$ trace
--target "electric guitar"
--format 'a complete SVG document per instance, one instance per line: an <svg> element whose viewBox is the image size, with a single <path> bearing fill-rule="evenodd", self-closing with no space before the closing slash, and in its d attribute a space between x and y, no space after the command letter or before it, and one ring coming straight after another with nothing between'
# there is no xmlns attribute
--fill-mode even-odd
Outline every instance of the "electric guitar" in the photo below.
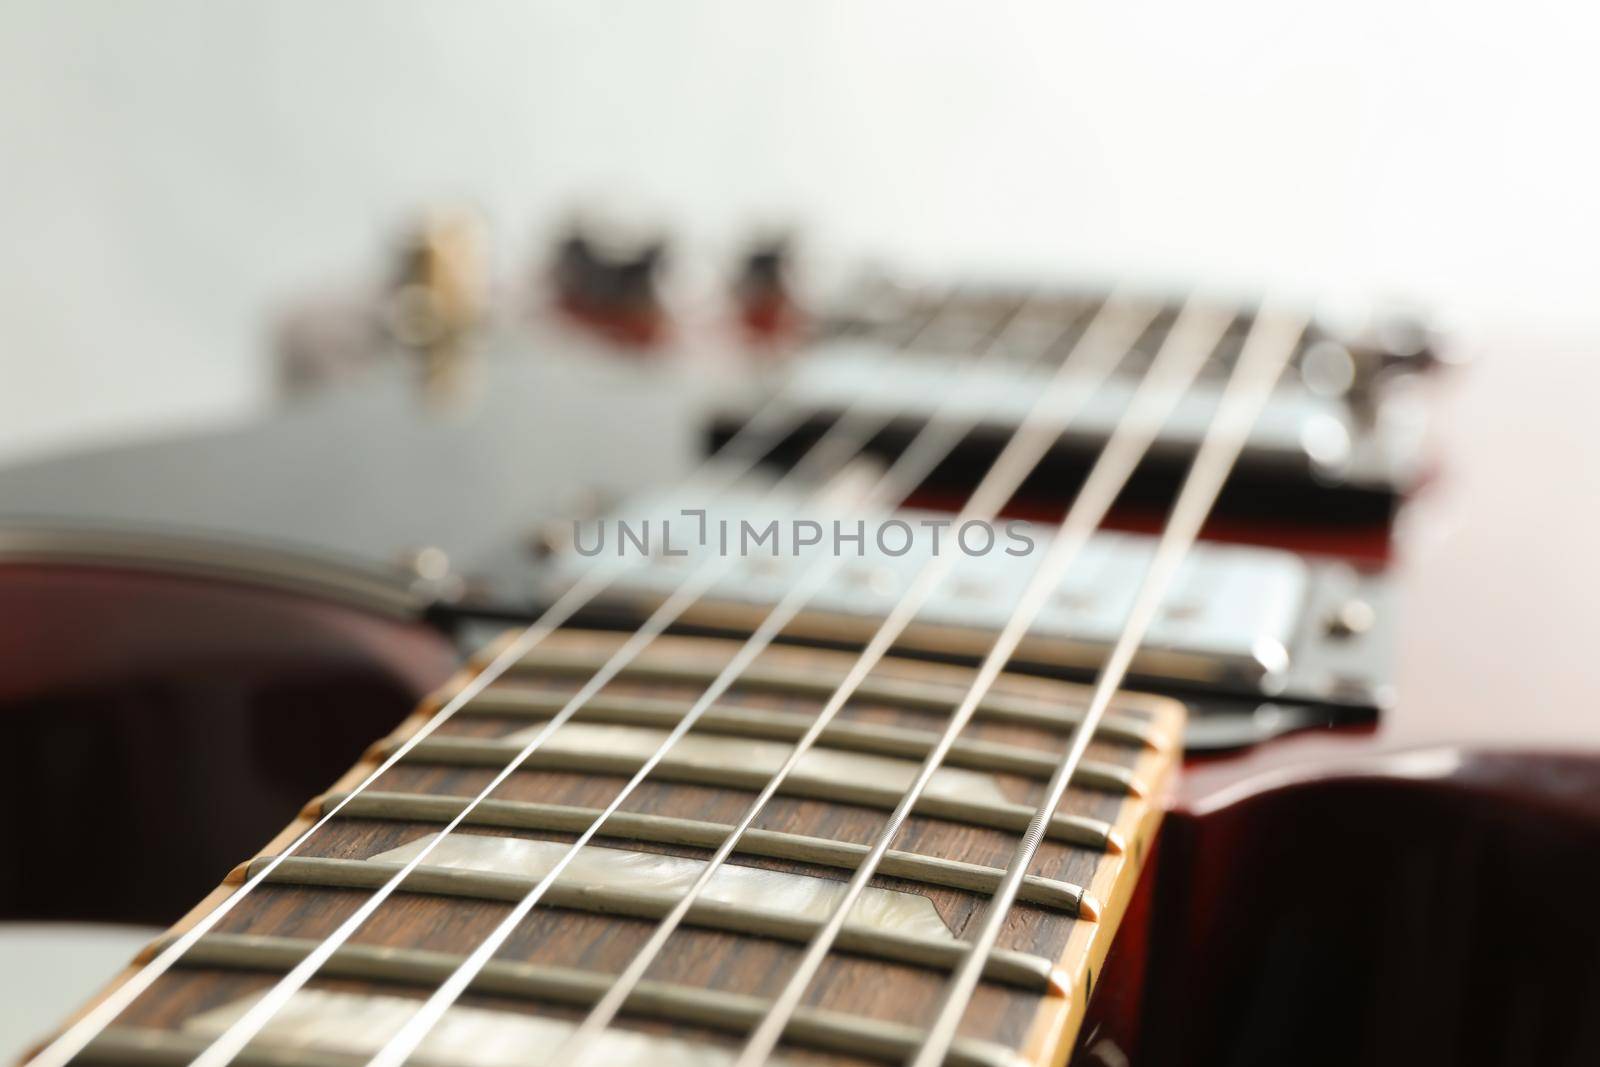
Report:
<svg viewBox="0 0 1600 1067"><path fill-rule="evenodd" d="M1571 710L1585 668L1549 664L1548 628L1498 600L1522 474L1447 413L1432 451L1451 463L1432 487L1415 392L1437 388L1437 342L1410 325L1343 334L1294 306L1116 291L857 286L804 321L770 257L753 257L737 287L738 348L757 336L763 370L679 375L641 353L674 343L643 268L568 242L557 265L559 319L492 326L439 282L442 252L420 253L396 291L419 285L356 344L360 366L297 357L299 400L273 424L5 471L0 486L13 514L0 548L13 811L9 914L162 920L222 881L37 1053L38 1063L141 1063L1088 1063L1589 1062L1593 1057L1600 782L1589 721ZM1514 387L1552 421L1580 417L1573 398L1485 363L1464 374L1458 405ZM415 371L450 411L417 416ZM467 353L477 352L478 399L460 407ZM305 388L309 366L341 366L341 384ZM1525 562L1519 590L1558 592ZM618 343L637 358L593 358Z"/></svg>

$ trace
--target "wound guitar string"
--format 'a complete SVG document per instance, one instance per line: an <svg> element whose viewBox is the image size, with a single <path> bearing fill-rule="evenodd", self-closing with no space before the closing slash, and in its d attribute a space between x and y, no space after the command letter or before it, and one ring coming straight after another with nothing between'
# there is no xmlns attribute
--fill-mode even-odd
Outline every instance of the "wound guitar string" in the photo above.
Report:
<svg viewBox="0 0 1600 1067"><path fill-rule="evenodd" d="M974 494L962 518L991 518L1011 495L1149 326L1155 314L1151 306L1125 306L1122 300L1111 300L1101 307ZM414 1050L581 849L683 735L802 608L821 583L808 577L829 567L811 567L772 611L712 684L622 790L565 852L560 862L546 874L370 1062L373 1067L397 1067ZM932 556L868 650L855 663L849 676L802 741L813 740L881 657L951 566L953 557ZM797 747L676 906L669 912L639 958L618 980L623 998L646 966L783 778L810 746ZM920 484L924 471L904 480L898 462L874 496L898 500ZM969 421L963 418L938 433L933 465L971 430ZM575 1033L557 1054L572 1055L568 1046L600 1028L601 1023ZM946 418L958 391L950 389L938 412ZM608 996L594 1010L615 1012ZM918 437L932 435L937 426L930 423Z"/></svg>
<svg viewBox="0 0 1600 1067"><path fill-rule="evenodd" d="M345 795L235 890L147 962L125 978L28 1061L27 1067L63 1067L260 885L267 881L278 867L339 814L346 804L371 786L521 658L602 593L628 568L620 558L593 564L438 711ZM753 470L777 444L789 436L804 418L804 411L780 393L769 400L689 477L712 497L730 489ZM862 414L853 408L842 413L799 463L818 453L835 454L834 440L857 433ZM914 345L950 306L953 292L939 295L937 308L901 344Z"/></svg>

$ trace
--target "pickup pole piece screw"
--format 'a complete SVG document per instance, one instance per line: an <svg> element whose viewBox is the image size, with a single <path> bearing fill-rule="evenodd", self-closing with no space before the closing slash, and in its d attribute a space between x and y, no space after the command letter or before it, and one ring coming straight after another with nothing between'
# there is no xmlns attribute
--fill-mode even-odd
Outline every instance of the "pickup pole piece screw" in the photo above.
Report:
<svg viewBox="0 0 1600 1067"><path fill-rule="evenodd" d="M1335 638L1347 638L1363 634L1369 631L1376 621L1375 609L1366 601L1355 597L1342 603L1328 618L1325 625L1328 636Z"/></svg>

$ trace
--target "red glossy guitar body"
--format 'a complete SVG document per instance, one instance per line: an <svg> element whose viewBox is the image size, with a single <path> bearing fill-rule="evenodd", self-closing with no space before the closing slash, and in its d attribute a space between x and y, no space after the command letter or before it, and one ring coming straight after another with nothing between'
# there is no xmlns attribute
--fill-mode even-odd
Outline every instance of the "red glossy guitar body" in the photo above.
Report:
<svg viewBox="0 0 1600 1067"><path fill-rule="evenodd" d="M1594 484L1600 461L1590 410L1600 375L1571 348L1552 342L1534 358L1508 359L1513 346L1495 346L1443 396L1439 448L1449 471L1403 514L1393 552L1403 592L1399 706L1372 728L1293 735L1244 753L1187 763L1162 834L1158 860L1141 891L1149 926L1123 928L1079 1047L1083 1062L1173 1064L1592 1064L1600 1058L1600 713L1600 661L1592 594L1600 586Z"/></svg>
<svg viewBox="0 0 1600 1067"><path fill-rule="evenodd" d="M261 587L132 570L14 564L0 566L0 703L6 713L6 745L0 748L0 797L10 815L0 830L0 850L17 861L0 867L0 918L89 920L167 923L218 880L240 853L259 846L310 796L342 772L374 737L391 728L430 690L446 678L456 659L446 639L432 629Z"/></svg>
<svg viewBox="0 0 1600 1067"><path fill-rule="evenodd" d="M1078 1059L1099 1064L1600 1063L1600 806L1600 623L1591 600L1600 583L1595 507L1600 451L1589 412L1600 385L1596 366L1554 343L1535 360L1511 345L1485 345L1486 356L1448 386L1437 447L1445 473L1406 509L1392 544L1382 531L1213 526L1212 534L1392 562L1404 593L1398 706L1373 726L1284 737L1255 749L1186 765L1152 865L1090 1004ZM444 638L426 627L255 587L110 569L0 566L1 707L16 709L3 756L7 854L23 857L0 886L4 916L170 920L449 674L455 658ZM104 892L106 871L137 872L116 894Z"/></svg>

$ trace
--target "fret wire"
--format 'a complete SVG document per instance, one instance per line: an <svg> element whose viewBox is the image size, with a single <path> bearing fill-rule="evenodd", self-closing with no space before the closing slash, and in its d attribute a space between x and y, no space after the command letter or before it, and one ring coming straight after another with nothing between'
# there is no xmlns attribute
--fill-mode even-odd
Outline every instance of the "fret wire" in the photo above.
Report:
<svg viewBox="0 0 1600 1067"><path fill-rule="evenodd" d="M794 618L842 561L836 557L823 559L806 568L679 723L601 812L601 818L584 831L540 882L471 953L455 975L437 990L372 1060L372 1067L399 1067L462 992L475 970L481 968L544 894L578 851L660 762L668 750L721 695ZM870 492L862 510L874 511L891 508L907 497L968 434L975 420L956 419L949 426L951 391ZM982 349L963 362L963 374L969 374L1000 349L1007 332L1001 328ZM720 849L684 899L692 902L726 852ZM664 926L677 922L687 913L687 906L670 911ZM1024 306L1012 308L1005 324L1015 323Z"/></svg>
<svg viewBox="0 0 1600 1067"><path fill-rule="evenodd" d="M732 825L694 819L620 811L606 820L600 837L636 842L713 849L722 843L733 829ZM740 854L853 870L867 851L867 846L818 836L752 828L742 837L737 850ZM880 868L885 875L928 885L973 892L991 893L998 887L1001 869L918 853L890 850ZM534 802L489 800L477 808L466 824L509 829L577 833L596 819L600 810ZM341 808L343 817L434 822L445 822L466 803L466 798L368 791ZM1025 901L1095 921L1100 905L1083 887L1055 879L1029 875L1020 892ZM312 803L319 810L338 802L339 794L330 794Z"/></svg>
<svg viewBox="0 0 1600 1067"><path fill-rule="evenodd" d="M1181 487L1117 641L1095 685L1084 728L1066 752L1027 831L1020 839L999 890L995 893L966 959L951 979L928 1037L912 1062L912 1067L938 1067L956 1039L956 1030L981 977L984 961L996 945L1001 929L1017 897L1022 880L1042 840L1048 818L1063 797L1074 770L1083 757L1097 718L1103 715L1143 639L1179 566L1197 537L1254 424L1305 331L1305 318L1262 310L1256 316L1215 413Z"/></svg>
<svg viewBox="0 0 1600 1067"><path fill-rule="evenodd" d="M849 922L839 943L842 950L879 961L950 971L964 958L966 948L959 940L941 940ZM543 892L554 907L613 916L658 920L672 909L680 897L666 891L568 883L556 877ZM408 892L514 904L544 879L515 874L423 865L414 867L406 883ZM723 901L699 900L684 920L692 925L718 931L803 944L822 926L820 921ZM267 884L310 887L374 890L387 882L404 865L385 861L292 857L271 872ZM988 958L985 973L992 980L1036 992L1065 990L1052 961L1034 954L1002 950ZM244 867L251 874L266 862L259 860ZM319 955L325 948L326 940L317 943Z"/></svg>
<svg viewBox="0 0 1600 1067"><path fill-rule="evenodd" d="M1053 377L973 491L952 525L995 516L1010 498L1147 328L1152 316L1130 307L1120 307L1114 297L1101 307L1085 331L1080 334ZM927 560L805 734L746 811L733 833L712 857L677 907L668 915L620 975L617 982L558 1051L576 1056L617 1015L629 994L666 943L676 925L683 921L719 865L727 859L743 834L870 671L876 667L952 567L954 558L935 556Z"/></svg>
<svg viewBox="0 0 1600 1067"><path fill-rule="evenodd" d="M975 717L1071 734L1082 722L1082 710L1031 698L989 693L979 705ZM856 687L855 696L863 701L928 712L944 712L962 697L963 686L932 684L897 678L866 678ZM755 664L740 677L737 689L830 699L839 681L816 677L813 673ZM511 671L561 675L586 675L598 667L602 660L576 650L542 648L524 658ZM623 678L670 683L710 683L717 670L688 664L634 662L622 674ZM1131 714L1108 714L1100 729L1105 738L1153 747L1160 745L1159 734ZM492 705L506 698L507 688L491 687L475 699L479 705Z"/></svg>
<svg viewBox="0 0 1600 1067"><path fill-rule="evenodd" d="M420 865L432 849L455 829L475 804L488 797L556 729L576 712L578 707L607 684L631 660L732 569L733 557L715 558L691 571L670 596L635 630L607 662L506 766L502 767L467 808L440 831L439 835L376 890L298 966L272 987L199 1056L191 1067L224 1067L315 973L322 961L348 939ZM763 493L762 499L781 499L781 492L810 455L838 448L838 440L854 439L855 444L845 451L851 456L859 454L876 434L893 419L891 415L871 413L864 397L831 424L807 451L800 464L783 475ZM519 647L517 658L502 654L473 680L481 690L527 650ZM400 1031L392 1045L414 1030L409 1021ZM433 1013L431 997L417 1014ZM385 1059L388 1046L373 1058L375 1064ZM829 486L823 485L817 495L825 496Z"/></svg>
<svg viewBox="0 0 1600 1067"><path fill-rule="evenodd" d="M630 1014L739 1035L749 1030L767 1009L768 1002L760 997L677 983L653 981L641 983L628 1005ZM917 1050L923 1033L913 1026L835 1011L811 1008L798 1012L790 1035L794 1043L820 1051L860 1055L895 1063ZM612 979L612 975L568 967L495 959L477 975L470 988L475 993L587 1008L600 998ZM335 952L322 970L328 977L421 986L435 985L460 965L461 956L437 951L349 943ZM212 933L200 941L181 961L185 967L278 971L288 970L316 945L313 939ZM971 1040L956 1043L950 1062L975 1067L1014 1067L1014 1057L1003 1045Z"/></svg>
<svg viewBox="0 0 1600 1067"><path fill-rule="evenodd" d="M109 1026L92 1035L85 1046L71 1061L79 1067L184 1067L200 1054L209 1043L206 1037L172 1030L125 1026ZM290 1047L266 1048L253 1046L241 1051L235 1062L242 1067L360 1067L366 1061L362 1054L328 1050Z"/></svg>
<svg viewBox="0 0 1600 1067"><path fill-rule="evenodd" d="M171 1030L115 1025L103 1031L90 1042L76 1062L85 1067L185 1067L206 1047L206 1038ZM915 1035L897 1029L894 1025L865 1019L854 1025L837 1022L820 1014L797 1018L793 1028L796 1043L813 1046L819 1051L896 1062L905 1056L904 1048L915 1049ZM370 1061L366 1054L288 1046L249 1046L234 1061L242 1067L362 1067ZM1016 1067L1015 1057L1006 1049L986 1043L963 1042L952 1049L949 1061L954 1067Z"/></svg>
<svg viewBox="0 0 1600 1067"><path fill-rule="evenodd" d="M766 1058L781 1038L788 1021L843 926L844 920L927 786L949 747L973 716L977 704L988 691L1084 543L1098 527L1181 397L1185 394L1232 317L1192 300L1186 302L1071 506L1047 552L1024 591L1021 603L995 642L959 706L953 710L938 745L925 759L914 782L885 824L870 853L848 883L847 889L774 1003L774 1010L749 1037L734 1067L754 1067ZM1092 720L1073 737L1073 747L1086 743Z"/></svg>
<svg viewBox="0 0 1600 1067"><path fill-rule="evenodd" d="M759 791L769 781L769 771L729 765L712 767L673 759L669 753L651 765L648 757L616 752L540 751L529 754L519 765L528 769L583 772L612 776L636 774L648 764L654 777L661 781ZM1024 830L1033 809L1029 804L979 801L930 794L919 799L917 814L1014 833ZM843 782L833 778L796 772L786 775L780 794L892 810L903 796L901 789L862 781ZM408 759L447 766L498 767L519 752L518 746L478 739L434 739L408 753ZM1120 855L1125 843L1105 820L1057 813L1049 826L1050 839Z"/></svg>
<svg viewBox="0 0 1600 1067"><path fill-rule="evenodd" d="M830 749L894 757L924 756L938 738L935 731L858 722L835 720L823 730L818 743ZM803 736L813 719L809 715L736 705L710 707L697 722L695 735L793 741ZM953 746L947 762L953 766L1048 780L1058 762L1052 753L1041 749L990 741L961 739ZM595 698L587 703L575 718L591 722L668 729L681 720L689 705L650 698ZM542 720L557 711L564 698L556 694L531 692L512 699L470 703L462 713L484 716ZM1142 797L1146 789L1126 767L1105 761L1085 760L1075 785L1097 790Z"/></svg>
<svg viewBox="0 0 1600 1067"><path fill-rule="evenodd" d="M171 946L121 982L30 1059L25 1067L65 1067L90 1039L107 1027L183 955L187 948L213 928L264 880L264 873L248 881L202 916ZM409 740L419 743L445 723L459 708L607 588L626 569L619 560L590 567L536 619L513 638ZM788 409L781 391L763 404L753 416L698 466L691 477L712 496L727 490L752 471L771 450L800 424L803 414L798 408ZM277 858L289 857L337 814L331 811L300 833ZM351 796L370 786L400 758L399 753L374 768L353 790ZM825 441L856 409L847 409L823 435ZM218 1067L231 1057L223 1056L210 1060ZM774 489L787 482L781 477Z"/></svg>

